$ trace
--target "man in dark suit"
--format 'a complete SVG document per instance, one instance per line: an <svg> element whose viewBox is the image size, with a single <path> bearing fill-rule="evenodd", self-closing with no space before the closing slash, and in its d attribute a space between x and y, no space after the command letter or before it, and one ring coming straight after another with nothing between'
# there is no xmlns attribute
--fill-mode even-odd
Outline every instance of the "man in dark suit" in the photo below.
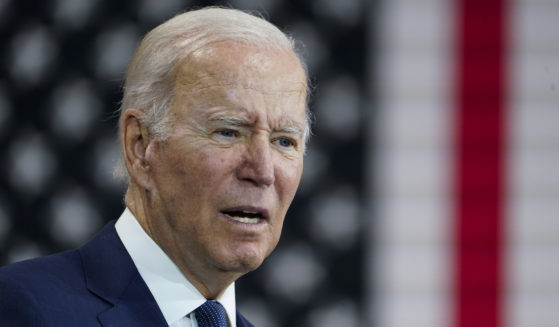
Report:
<svg viewBox="0 0 559 327"><path fill-rule="evenodd" d="M307 108L307 77L301 62L295 53L292 41L275 27L262 19L231 9L207 8L178 15L148 33L136 51L127 72L120 114L120 133L122 159L117 172L129 182L125 198L126 208L117 222L110 223L90 241L79 249L10 265L0 269L0 326L252 326L235 308L234 282L242 275L257 268L278 243L285 215L298 187L303 167L303 156L309 132Z"/></svg>

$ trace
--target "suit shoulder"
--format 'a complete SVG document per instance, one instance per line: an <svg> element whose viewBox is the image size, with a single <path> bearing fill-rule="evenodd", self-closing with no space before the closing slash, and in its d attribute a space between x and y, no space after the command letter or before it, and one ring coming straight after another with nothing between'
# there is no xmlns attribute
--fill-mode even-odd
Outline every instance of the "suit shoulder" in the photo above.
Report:
<svg viewBox="0 0 559 327"><path fill-rule="evenodd" d="M0 326L50 326L48 322L57 321L73 321L74 317L83 316L83 311L89 308L95 307L96 302L91 301L87 291L79 251L73 250L44 257L14 263L0 268Z"/></svg>
<svg viewBox="0 0 559 327"><path fill-rule="evenodd" d="M43 320L38 317L39 308L40 307L33 295L25 290L22 285L13 281L9 276L0 275L0 325L5 326L39 326L39 322Z"/></svg>
<svg viewBox="0 0 559 327"><path fill-rule="evenodd" d="M71 281L76 279L76 270L79 269L80 261L77 251L67 251L58 254L14 263L0 268L0 326L41 326L45 324L44 308L61 303L53 299L62 294L67 294L69 289L77 286Z"/></svg>
<svg viewBox="0 0 559 327"><path fill-rule="evenodd" d="M64 288L72 286L72 282L81 279L83 280L82 274L81 261L78 251L74 250L70 250L52 255L23 261L10 264L0 268L0 282L4 284L10 284L19 285L26 289L32 289L37 288L44 290L43 288Z"/></svg>

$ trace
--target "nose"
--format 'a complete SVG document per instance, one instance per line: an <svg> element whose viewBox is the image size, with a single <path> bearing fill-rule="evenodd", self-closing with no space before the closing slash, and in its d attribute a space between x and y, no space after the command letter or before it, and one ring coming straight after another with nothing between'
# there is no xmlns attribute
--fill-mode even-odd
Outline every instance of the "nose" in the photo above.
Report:
<svg viewBox="0 0 559 327"><path fill-rule="evenodd" d="M275 180L275 175L272 149L271 148L271 144L263 136L262 138L254 139L248 145L242 161L236 172L239 179L241 180L250 182L258 186L268 186L273 184Z"/></svg>

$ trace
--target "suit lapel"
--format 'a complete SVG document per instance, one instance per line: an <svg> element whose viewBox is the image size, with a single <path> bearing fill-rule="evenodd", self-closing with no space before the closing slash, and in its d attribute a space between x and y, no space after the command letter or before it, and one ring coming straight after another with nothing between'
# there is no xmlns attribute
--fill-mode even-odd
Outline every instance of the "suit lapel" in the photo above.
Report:
<svg viewBox="0 0 559 327"><path fill-rule="evenodd" d="M79 249L81 256L87 287L94 294L113 305L109 310L100 313L98 317L103 326L167 326L163 316L156 302L144 281L139 274L132 260L121 241L116 232L113 221L104 227L102 231L91 240Z"/></svg>
<svg viewBox="0 0 559 327"><path fill-rule="evenodd" d="M255 327L241 314L237 309L236 318L237 327Z"/></svg>
<svg viewBox="0 0 559 327"><path fill-rule="evenodd" d="M103 326L107 327L112 326L167 326L158 306L140 276L134 278L120 297L120 301L115 304L113 308L101 313L98 317Z"/></svg>

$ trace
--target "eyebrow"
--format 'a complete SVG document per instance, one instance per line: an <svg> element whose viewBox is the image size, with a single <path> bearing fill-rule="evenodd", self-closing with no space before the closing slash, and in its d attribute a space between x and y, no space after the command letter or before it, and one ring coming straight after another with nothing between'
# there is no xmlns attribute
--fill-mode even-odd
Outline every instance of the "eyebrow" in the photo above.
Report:
<svg viewBox="0 0 559 327"><path fill-rule="evenodd" d="M214 122L221 122L227 124L225 125L244 127L251 127L255 125L255 122L248 122L247 120L240 118L224 115L216 115L209 118L209 121Z"/></svg>
<svg viewBox="0 0 559 327"><path fill-rule="evenodd" d="M300 127L294 125L292 126L286 126L279 129L276 131L278 132L290 134L293 134L304 135L304 129Z"/></svg>
<svg viewBox="0 0 559 327"><path fill-rule="evenodd" d="M226 115L219 114L209 118L209 121L214 122L221 122L225 124L230 126L245 127L254 127L257 122L250 122L245 119L240 118ZM301 127L295 124L287 125L273 131L276 132L291 134L304 135L304 128Z"/></svg>

